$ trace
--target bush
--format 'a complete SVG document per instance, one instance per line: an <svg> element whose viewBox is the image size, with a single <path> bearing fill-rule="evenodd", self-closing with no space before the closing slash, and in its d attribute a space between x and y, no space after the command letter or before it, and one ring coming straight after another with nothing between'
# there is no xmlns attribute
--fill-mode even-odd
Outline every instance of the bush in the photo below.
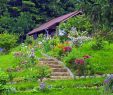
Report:
<svg viewBox="0 0 113 95"><path fill-rule="evenodd" d="M38 68L36 72L37 74L36 78L40 79L41 83L42 82L44 78L49 78L51 74L51 70L48 66L44 65L40 64L42 65L38 65Z"/></svg>
<svg viewBox="0 0 113 95"><path fill-rule="evenodd" d="M87 31L89 34L92 30L92 24L88 18L86 16L83 15L79 16L78 16L74 18L69 19L66 23L59 24L61 25L59 26L61 30L62 29L66 29L64 30L69 32L72 28L72 27L76 27L78 29L76 30L82 32L83 31Z"/></svg>
<svg viewBox="0 0 113 95"><path fill-rule="evenodd" d="M93 45L92 44L92 49L95 50L100 50L104 48L104 43L101 39L97 39Z"/></svg>
<svg viewBox="0 0 113 95"><path fill-rule="evenodd" d="M37 62L35 52L35 48L30 48L23 43L22 44L20 49L19 52L15 52L14 55L14 56L19 64L19 65L24 66L27 68L28 67L33 64L36 64Z"/></svg>
<svg viewBox="0 0 113 95"><path fill-rule="evenodd" d="M25 42L25 44L30 45L34 43L34 40L32 36L27 36Z"/></svg>
<svg viewBox="0 0 113 95"><path fill-rule="evenodd" d="M100 50L104 48L105 44L103 39L104 39L101 35L97 33L95 39L95 43L92 45L92 49L95 50Z"/></svg>
<svg viewBox="0 0 113 95"><path fill-rule="evenodd" d="M63 58L63 59L66 64L75 74L80 76L83 75L90 75L94 74L94 69L93 71L92 64L90 62L91 56L88 55L90 54L84 53L80 50L76 48L74 48L68 55Z"/></svg>
<svg viewBox="0 0 113 95"><path fill-rule="evenodd" d="M0 95L7 90L6 85L7 80L8 82L8 74L7 74L3 71L0 69Z"/></svg>
<svg viewBox="0 0 113 95"><path fill-rule="evenodd" d="M18 39L16 35L5 33L1 34L0 35L0 46L2 49L3 47L5 51L7 51L14 47L15 46Z"/></svg>

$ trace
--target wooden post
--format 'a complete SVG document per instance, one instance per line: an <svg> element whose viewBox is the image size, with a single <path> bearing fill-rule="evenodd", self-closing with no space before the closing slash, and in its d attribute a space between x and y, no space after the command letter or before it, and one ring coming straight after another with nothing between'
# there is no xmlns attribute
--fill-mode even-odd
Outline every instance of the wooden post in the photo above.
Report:
<svg viewBox="0 0 113 95"><path fill-rule="evenodd" d="M49 37L49 32L46 28L45 31L47 36L47 40Z"/></svg>

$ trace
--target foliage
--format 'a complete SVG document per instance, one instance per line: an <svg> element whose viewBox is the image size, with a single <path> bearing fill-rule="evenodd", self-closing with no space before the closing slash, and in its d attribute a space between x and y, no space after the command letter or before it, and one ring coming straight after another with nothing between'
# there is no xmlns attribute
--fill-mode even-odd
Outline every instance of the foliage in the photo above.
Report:
<svg viewBox="0 0 113 95"><path fill-rule="evenodd" d="M106 33L108 34L105 36L105 41L106 39L109 43L113 43L113 32L111 31Z"/></svg>
<svg viewBox="0 0 113 95"><path fill-rule="evenodd" d="M96 41L95 42L92 46L92 49L96 50L100 50L104 48L104 42L100 37L96 37Z"/></svg>
<svg viewBox="0 0 113 95"><path fill-rule="evenodd" d="M90 37L84 36L80 36L76 38L72 37L70 37L71 41L72 41L74 46L79 47L83 44L92 40L92 38Z"/></svg>
<svg viewBox="0 0 113 95"><path fill-rule="evenodd" d="M35 24L35 21L32 21L32 17L30 13L22 12L24 13L19 14L21 15L17 17L19 18L14 19L12 16L11 18L9 14L5 14L5 16L1 16L0 19L0 30L1 28L0 33L2 33L5 31L8 31L10 33L16 33L21 35L25 34L33 28L34 28Z"/></svg>
<svg viewBox="0 0 113 95"><path fill-rule="evenodd" d="M48 52L54 49L55 46L59 43L60 43L60 41L59 37L55 37L57 36L54 37L51 39L41 41L42 43L43 48L45 52ZM42 39L43 39L43 38L42 37Z"/></svg>
<svg viewBox="0 0 113 95"><path fill-rule="evenodd" d="M78 75L90 75L94 73L93 71L93 67L92 69L90 62L89 64L89 59L92 57L88 55L84 55L81 59L76 59L75 62Z"/></svg>
<svg viewBox="0 0 113 95"><path fill-rule="evenodd" d="M0 0L0 16L4 14L3 13L7 11L7 4L8 0Z"/></svg>
<svg viewBox="0 0 113 95"><path fill-rule="evenodd" d="M104 40L109 42L109 44L113 42L113 31L108 28L104 28L106 29L103 29L99 32L96 34L96 38L98 34L99 38L103 39Z"/></svg>
<svg viewBox="0 0 113 95"><path fill-rule="evenodd" d="M5 33L1 34L0 35L0 47L6 49L4 50L9 50L14 47L15 47L15 46L17 43L18 37L16 35Z"/></svg>
<svg viewBox="0 0 113 95"><path fill-rule="evenodd" d="M16 33L23 34L29 33L27 32L34 28L35 24L35 21L32 20L32 17L30 13L22 12L24 13L21 13L17 20L15 24L15 28L13 25L14 29L12 30Z"/></svg>
<svg viewBox="0 0 113 95"><path fill-rule="evenodd" d="M95 27L95 24L98 28L98 25L103 23L104 24L111 28L112 28L112 22L113 16L112 18L113 13L113 9L112 11L113 6L111 5L113 5L113 1L111 0L82 0L78 1L81 5L82 10L84 11L86 15L90 17L90 20L91 18L94 24Z"/></svg>
<svg viewBox="0 0 113 95"><path fill-rule="evenodd" d="M15 52L14 55L17 60L18 63L19 61L19 65L22 65L28 67L30 66L28 65L35 64L37 63L36 59L35 50L34 48L30 48L23 43L22 44L20 48L20 51L19 52Z"/></svg>
<svg viewBox="0 0 113 95"><path fill-rule="evenodd" d="M89 62L93 71L90 71L98 74L103 74L112 72L112 67L109 66L112 66L112 61L113 63L112 56L113 58L112 54L113 48L112 50L113 45L105 44L103 49L99 50L93 50L92 48L92 44L95 42L93 41L90 42L88 42L83 44L79 47L78 48L74 48L73 47L72 52L70 52L66 57L65 55L62 59L62 61L64 61L69 68L73 68L75 66L71 65L74 64L74 60L77 58L80 58L85 55L88 55L93 56L89 59L88 63ZM75 71L74 69L74 71L72 70L74 73ZM102 60L105 59L107 60ZM110 69L107 69L108 68Z"/></svg>
<svg viewBox="0 0 113 95"><path fill-rule="evenodd" d="M33 37L29 36L26 36L25 44L28 45L33 45L34 40Z"/></svg>
<svg viewBox="0 0 113 95"><path fill-rule="evenodd" d="M59 27L61 29L63 29L69 33L71 31L76 32L76 29L75 31L71 29L73 28L71 27L75 27L77 30L77 31L81 32L84 31L91 32L92 30L92 25L90 21L85 15L80 15L82 16L77 16L68 20L66 23L62 23Z"/></svg>
<svg viewBox="0 0 113 95"><path fill-rule="evenodd" d="M64 43L60 42L60 39L59 41L54 39L51 39L51 43L52 41L53 40L55 44L53 45L51 50L48 52L47 51L48 54L53 56L59 59L60 59L64 56L65 56L70 52L71 52L72 49L71 42L67 41L63 42ZM50 43L50 45L51 45L51 44Z"/></svg>
<svg viewBox="0 0 113 95"><path fill-rule="evenodd" d="M8 80L8 74L3 71L0 69L0 94L1 94L7 90L6 83Z"/></svg>
<svg viewBox="0 0 113 95"><path fill-rule="evenodd" d="M78 49L73 49L72 52L71 52L65 57L63 59L66 64L75 74L80 76L83 75L89 75L93 74L93 70L90 63L89 64L90 56L88 55L83 55L85 54L79 51L76 50Z"/></svg>
<svg viewBox="0 0 113 95"><path fill-rule="evenodd" d="M0 33L4 33L2 32L7 31L9 32L13 31L14 23L14 19L12 17L11 18L9 14L5 14L5 16L1 16L0 19Z"/></svg>
<svg viewBox="0 0 113 95"><path fill-rule="evenodd" d="M48 66L42 65L38 65L38 68L36 72L37 74L36 78L40 79L41 83L42 82L44 78L49 78L51 74L51 70Z"/></svg>

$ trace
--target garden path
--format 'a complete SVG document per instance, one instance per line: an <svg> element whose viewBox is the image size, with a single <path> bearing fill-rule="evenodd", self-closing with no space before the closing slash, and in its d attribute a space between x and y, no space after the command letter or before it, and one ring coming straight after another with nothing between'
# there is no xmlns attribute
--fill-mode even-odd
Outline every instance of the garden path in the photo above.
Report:
<svg viewBox="0 0 113 95"><path fill-rule="evenodd" d="M73 79L73 77L71 73L67 67L66 67L57 60L56 60L53 58L43 58L38 61L40 62L38 63L47 65L52 69L52 73L50 79L53 80L57 80L62 79L60 80L69 79Z"/></svg>

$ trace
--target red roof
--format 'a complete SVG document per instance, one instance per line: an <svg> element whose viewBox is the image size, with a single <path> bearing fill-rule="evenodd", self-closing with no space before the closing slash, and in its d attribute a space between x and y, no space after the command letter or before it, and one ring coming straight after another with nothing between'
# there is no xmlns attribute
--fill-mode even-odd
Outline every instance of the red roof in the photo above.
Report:
<svg viewBox="0 0 113 95"><path fill-rule="evenodd" d="M41 31L47 29L52 26L59 23L64 21L68 19L81 13L83 12L80 11L76 11L72 12L68 14L61 16L51 20L50 21L43 24L41 26L37 28L32 30L32 31L28 33L28 35L32 35L33 34Z"/></svg>

